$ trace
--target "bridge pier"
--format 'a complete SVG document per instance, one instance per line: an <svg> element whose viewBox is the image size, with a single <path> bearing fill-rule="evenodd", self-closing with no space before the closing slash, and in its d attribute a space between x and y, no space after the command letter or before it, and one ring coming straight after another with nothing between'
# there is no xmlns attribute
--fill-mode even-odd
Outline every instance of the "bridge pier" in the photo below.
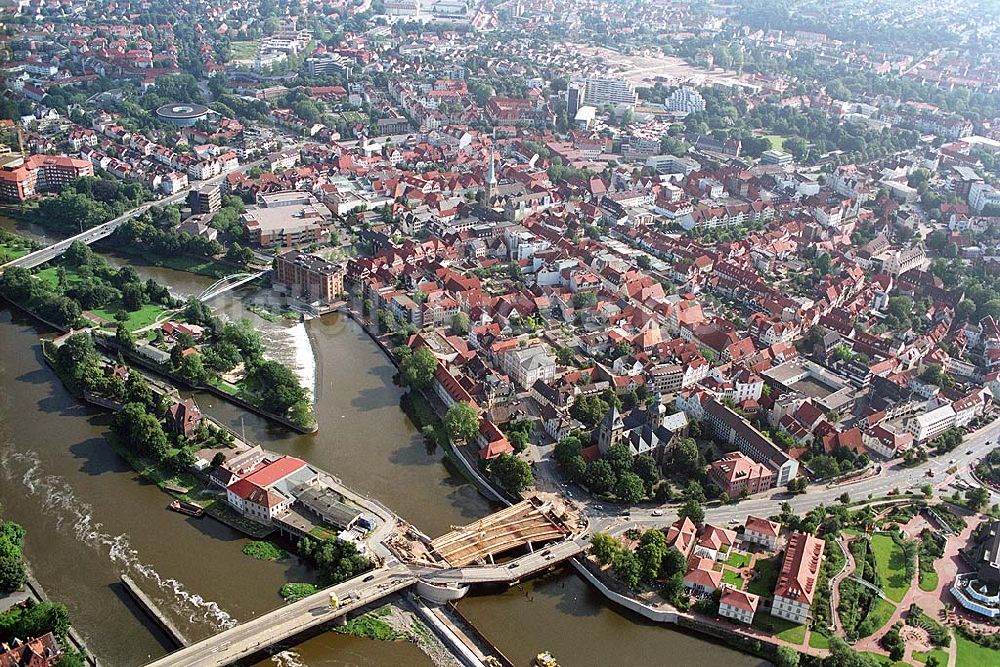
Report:
<svg viewBox="0 0 1000 667"><path fill-rule="evenodd" d="M338 627L342 627L347 625L348 621L347 614L343 614L333 619L332 624Z"/></svg>

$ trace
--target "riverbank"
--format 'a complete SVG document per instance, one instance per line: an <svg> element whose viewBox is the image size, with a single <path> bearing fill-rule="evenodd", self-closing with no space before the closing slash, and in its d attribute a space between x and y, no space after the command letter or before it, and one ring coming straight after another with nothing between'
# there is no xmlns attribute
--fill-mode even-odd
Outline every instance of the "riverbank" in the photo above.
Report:
<svg viewBox="0 0 1000 667"><path fill-rule="evenodd" d="M117 346L101 336L95 336L94 341L97 346L123 356L126 361L188 389L192 389L206 392L228 401L235 405L302 434L310 434L318 431L318 424L314 421L308 425L301 425L286 417L271 412L222 388L209 383L193 384L177 374L164 369L158 364L137 354L133 351ZM0 300L57 332L65 334L72 330L53 322L0 294Z"/></svg>
<svg viewBox="0 0 1000 667"><path fill-rule="evenodd" d="M36 602L51 602L51 600L45 592L38 580L34 576L30 563L25 559L24 561L25 575L25 587L27 591ZM74 628L71 624L67 631L67 638L75 650L85 656L86 662L94 667L99 667L99 663L94 655L87 646L85 641Z"/></svg>

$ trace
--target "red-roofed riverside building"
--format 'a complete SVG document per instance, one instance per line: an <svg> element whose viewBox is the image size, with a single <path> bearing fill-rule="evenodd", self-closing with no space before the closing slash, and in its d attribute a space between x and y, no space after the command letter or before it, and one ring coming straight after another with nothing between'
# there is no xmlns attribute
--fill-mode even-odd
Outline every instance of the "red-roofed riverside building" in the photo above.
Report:
<svg viewBox="0 0 1000 667"><path fill-rule="evenodd" d="M722 570L714 570L715 561L709 558L693 558L684 577L684 586L697 595L709 595L721 587L723 576Z"/></svg>
<svg viewBox="0 0 1000 667"><path fill-rule="evenodd" d="M759 597L751 593L745 592L728 585L723 585L719 605L719 615L726 617L747 625L751 625L759 603Z"/></svg>
<svg viewBox="0 0 1000 667"><path fill-rule="evenodd" d="M202 415L197 405L193 399L185 399L171 405L167 410L165 421L168 430L188 437L192 436L200 424Z"/></svg>
<svg viewBox="0 0 1000 667"><path fill-rule="evenodd" d="M20 164L6 166L0 170L0 200L11 202L25 201L44 191L54 192L60 190L74 178L94 175L93 164L89 161L63 156L33 155Z"/></svg>
<svg viewBox="0 0 1000 667"><path fill-rule="evenodd" d="M667 530L666 535L667 544L675 547L686 557L690 556L697 537L697 529L695 525L689 518L685 517L674 522Z"/></svg>
<svg viewBox="0 0 1000 667"><path fill-rule="evenodd" d="M294 457L283 456L255 470L248 475L230 484L227 488L227 501L243 515L261 523L270 524L276 516L288 509L296 499L291 490L314 480L318 474L302 460Z"/></svg>
<svg viewBox="0 0 1000 667"><path fill-rule="evenodd" d="M825 542L805 533L794 532L788 542L781 569L775 589L771 614L801 624L806 623L810 617L810 610L816 588L823 557Z"/></svg>
<svg viewBox="0 0 1000 667"><path fill-rule="evenodd" d="M49 667L57 664L62 656L62 651L58 645L52 633L50 632L38 638L25 641L16 638L9 644L2 644L0 650L0 667Z"/></svg>

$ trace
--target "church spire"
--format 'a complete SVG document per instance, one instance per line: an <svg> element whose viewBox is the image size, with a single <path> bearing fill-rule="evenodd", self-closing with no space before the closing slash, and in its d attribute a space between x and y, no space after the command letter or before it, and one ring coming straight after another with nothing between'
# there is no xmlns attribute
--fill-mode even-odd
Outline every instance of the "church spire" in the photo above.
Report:
<svg viewBox="0 0 1000 667"><path fill-rule="evenodd" d="M486 208L492 205L496 192L497 178L496 174L495 157L493 146L491 144L488 170L486 178L485 199Z"/></svg>

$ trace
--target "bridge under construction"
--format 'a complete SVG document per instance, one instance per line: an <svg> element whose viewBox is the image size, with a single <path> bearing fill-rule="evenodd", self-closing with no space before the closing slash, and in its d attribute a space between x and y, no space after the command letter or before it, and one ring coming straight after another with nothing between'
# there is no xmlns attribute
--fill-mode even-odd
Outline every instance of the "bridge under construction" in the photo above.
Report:
<svg viewBox="0 0 1000 667"><path fill-rule="evenodd" d="M553 501L534 497L508 507L466 526L459 527L431 542L432 551L451 567L462 567L471 563L493 563L494 556L525 546L532 548L536 545L566 538L573 532L567 522L573 519L564 511L557 510Z"/></svg>

